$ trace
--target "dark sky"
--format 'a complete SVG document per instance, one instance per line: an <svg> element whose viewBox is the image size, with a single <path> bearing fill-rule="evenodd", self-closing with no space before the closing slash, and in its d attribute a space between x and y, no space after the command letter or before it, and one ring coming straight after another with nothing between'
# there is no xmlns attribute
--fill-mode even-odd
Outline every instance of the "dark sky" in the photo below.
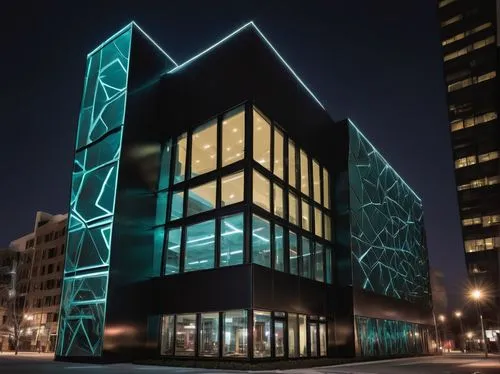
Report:
<svg viewBox="0 0 500 374"><path fill-rule="evenodd" d="M14 1L2 6L3 20L1 24L2 50L0 57L1 90L0 107L1 150L0 167L0 211L4 222L0 227L0 247L31 230L35 211L42 210L54 213L66 213L68 206L71 160L83 82L86 54L122 26L134 20L179 63L212 44L249 20L253 20L326 107L334 120L350 116L394 167L423 198L431 266L444 271L451 298L456 298L466 278L454 184L438 28L434 0L404 1L399 0L233 1L51 1Z"/></svg>

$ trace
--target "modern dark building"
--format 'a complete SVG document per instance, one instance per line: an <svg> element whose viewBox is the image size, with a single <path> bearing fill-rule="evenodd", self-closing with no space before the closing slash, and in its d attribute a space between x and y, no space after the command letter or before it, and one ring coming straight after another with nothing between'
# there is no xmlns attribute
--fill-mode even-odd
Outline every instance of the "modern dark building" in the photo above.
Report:
<svg viewBox="0 0 500 374"><path fill-rule="evenodd" d="M438 6L444 61L444 73L447 89L448 112L449 118L458 198L467 269L472 285L485 291L488 300L482 301L487 327L499 327L500 315L500 130L498 115L500 105L497 72L499 64L498 49L498 16L500 12L500 3L495 0L439 0Z"/></svg>
<svg viewBox="0 0 500 374"><path fill-rule="evenodd" d="M89 54L75 152L61 311L56 358L63 359L129 360L135 357L231 360L273 360L344 356L384 356L425 353L434 350L431 334L434 330L422 201L350 120L334 122L317 99L252 21L182 64L178 64L133 22Z"/></svg>

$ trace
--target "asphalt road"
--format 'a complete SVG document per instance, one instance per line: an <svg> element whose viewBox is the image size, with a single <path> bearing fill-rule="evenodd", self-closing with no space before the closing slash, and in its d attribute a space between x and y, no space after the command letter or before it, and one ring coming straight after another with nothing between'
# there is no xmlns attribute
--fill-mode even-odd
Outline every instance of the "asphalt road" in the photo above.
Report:
<svg viewBox="0 0 500 374"><path fill-rule="evenodd" d="M500 356L492 357L486 360L479 355L468 356L454 354L442 357L430 357L402 359L314 368L309 369L279 370L260 372L252 372L262 374L267 373L310 374L436 374L500 374ZM49 355L28 354L24 353L16 357L11 354L0 353L0 374L91 374L95 373L112 374L193 374L244 373L244 372L201 369L149 366L126 364L102 365L95 365L72 363L54 362Z"/></svg>

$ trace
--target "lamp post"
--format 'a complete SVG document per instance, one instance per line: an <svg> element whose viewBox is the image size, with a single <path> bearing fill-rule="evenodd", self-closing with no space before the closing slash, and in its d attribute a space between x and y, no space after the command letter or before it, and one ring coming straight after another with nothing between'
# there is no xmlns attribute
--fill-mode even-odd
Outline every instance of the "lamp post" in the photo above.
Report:
<svg viewBox="0 0 500 374"><path fill-rule="evenodd" d="M482 338L483 342L483 346L485 358L489 357L488 356L488 352L486 338L484 327L483 318L481 309L480 302L483 297L483 292L479 289L475 288L477 289L472 290L471 295L470 293L471 298L475 301L476 306L480 319Z"/></svg>
<svg viewBox="0 0 500 374"><path fill-rule="evenodd" d="M462 352L465 351L465 339L463 329L462 316L462 312L460 311L456 311L455 313L455 317L459 319L460 325L460 344Z"/></svg>
<svg viewBox="0 0 500 374"><path fill-rule="evenodd" d="M445 351L446 340L447 341L446 327L445 323L446 319L445 315L441 314L440 314L438 318L442 324L443 332L443 345L442 343L443 355Z"/></svg>

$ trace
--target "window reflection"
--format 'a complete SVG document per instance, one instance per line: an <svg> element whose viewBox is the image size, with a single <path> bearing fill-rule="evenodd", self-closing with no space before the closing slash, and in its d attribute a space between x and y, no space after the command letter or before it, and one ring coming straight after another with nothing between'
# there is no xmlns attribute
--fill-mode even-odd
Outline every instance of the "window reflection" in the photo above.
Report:
<svg viewBox="0 0 500 374"><path fill-rule="evenodd" d="M266 168L270 170L270 161L271 139L271 126L269 122L265 119L254 109L253 112L253 156L254 160Z"/></svg>
<svg viewBox="0 0 500 374"><path fill-rule="evenodd" d="M297 167L296 163L296 159L295 146L293 141L289 139L288 144L288 180L290 185L294 187L297 187L296 178Z"/></svg>
<svg viewBox="0 0 500 374"><path fill-rule="evenodd" d="M163 146L161 156L159 176L158 186L158 190L162 190L168 187L170 183L170 177L172 149L172 141L170 138Z"/></svg>
<svg viewBox="0 0 500 374"><path fill-rule="evenodd" d="M314 214L315 224L314 222L315 229L314 231L315 235L322 237L323 235L323 230L322 215L321 210L316 207L314 207Z"/></svg>
<svg viewBox="0 0 500 374"><path fill-rule="evenodd" d="M270 183L268 179L261 174L254 170L253 173L253 203L268 211L270 210Z"/></svg>
<svg viewBox="0 0 500 374"><path fill-rule="evenodd" d="M291 274L298 275L298 251L297 238L297 234L290 232L289 235L289 252L290 268L290 272Z"/></svg>
<svg viewBox="0 0 500 374"><path fill-rule="evenodd" d="M283 179L283 174L284 162L283 164L284 156L284 140L283 133L279 130L275 128L274 133L274 174L281 179Z"/></svg>
<svg viewBox="0 0 500 374"><path fill-rule="evenodd" d="M175 274L179 272L180 255L181 239L181 227L168 230L168 240L167 245L166 254L165 275Z"/></svg>
<svg viewBox="0 0 500 374"><path fill-rule="evenodd" d="M176 146L175 155L175 164L174 183L180 182L185 179L186 160L187 140L187 134L185 133L178 138Z"/></svg>
<svg viewBox="0 0 500 374"><path fill-rule="evenodd" d="M299 341L300 353L300 357L307 357L307 336L306 319L306 315L300 315L299 313Z"/></svg>
<svg viewBox="0 0 500 374"><path fill-rule="evenodd" d="M275 320L274 324L275 344L275 356L278 357L284 357L284 321L280 320Z"/></svg>
<svg viewBox="0 0 500 374"><path fill-rule="evenodd" d="M282 218L284 218L284 212L283 193L283 189L279 186L275 184L273 184L274 204L274 214Z"/></svg>
<svg viewBox="0 0 500 374"><path fill-rule="evenodd" d="M232 174L222 178L221 183L221 207L236 203L243 201L244 197L244 172L237 172L239 173Z"/></svg>
<svg viewBox="0 0 500 374"><path fill-rule="evenodd" d="M325 258L326 264L325 268L326 270L325 279L328 284L332 284L332 248L326 245L325 250Z"/></svg>
<svg viewBox="0 0 500 374"><path fill-rule="evenodd" d="M327 345L326 328L326 324L324 323L320 323L319 326L319 334L320 352L320 356L326 356L327 354Z"/></svg>
<svg viewBox="0 0 500 374"><path fill-rule="evenodd" d="M317 161L313 159L312 163L313 171L313 193L314 199L317 203L321 204L321 184L320 171L320 167Z"/></svg>
<svg viewBox="0 0 500 374"><path fill-rule="evenodd" d="M199 356L213 356L217 357L219 352L219 313L201 313L200 319L199 338Z"/></svg>
<svg viewBox="0 0 500 374"><path fill-rule="evenodd" d="M281 226L275 225L275 263L274 265L276 270L283 271L284 271L284 234L283 229Z"/></svg>
<svg viewBox="0 0 500 374"><path fill-rule="evenodd" d="M319 243L315 244L314 264L315 274L314 272L315 278L315 280L323 282L324 281L323 258L323 245Z"/></svg>
<svg viewBox="0 0 500 374"><path fill-rule="evenodd" d="M243 230L244 228L243 213L238 214L222 218L221 223L221 239L220 244L221 248L220 252L220 267L227 266L243 263L243 257L244 239Z"/></svg>
<svg viewBox="0 0 500 374"><path fill-rule="evenodd" d="M302 228L306 230L311 231L311 214L310 212L311 208L309 204L303 199L302 202Z"/></svg>
<svg viewBox="0 0 500 374"><path fill-rule="evenodd" d="M297 314L289 313L288 316L288 356L291 358L299 356L299 342L298 323L298 319Z"/></svg>
<svg viewBox="0 0 500 374"><path fill-rule="evenodd" d="M187 236L185 254L185 272L206 269L214 268L215 226L215 221L213 220L207 221L187 227Z"/></svg>
<svg viewBox="0 0 500 374"><path fill-rule="evenodd" d="M182 191L178 191L180 192L175 192L172 197L172 204L171 209L170 220L173 220L178 219L183 217L183 201L184 192Z"/></svg>
<svg viewBox="0 0 500 374"><path fill-rule="evenodd" d="M301 276L305 277L306 278L312 278L312 271L311 266L312 262L311 257L311 248L310 241L308 238L302 237L302 263Z"/></svg>
<svg viewBox="0 0 500 374"><path fill-rule="evenodd" d="M222 126L222 166L225 166L240 160L244 158L245 132L245 112L244 107L240 107L224 115Z"/></svg>
<svg viewBox="0 0 500 374"><path fill-rule="evenodd" d="M302 150L300 150L300 183L301 189L300 187L301 192L309 196L310 196L309 174L309 167L307 154Z"/></svg>
<svg viewBox="0 0 500 374"><path fill-rule="evenodd" d="M195 352L196 336L196 314L178 314L176 320L175 348L175 356L194 356Z"/></svg>
<svg viewBox="0 0 500 374"><path fill-rule="evenodd" d="M323 169L323 206L328 209L330 209L330 199L329 180L329 175L328 171L324 168Z"/></svg>
<svg viewBox="0 0 500 374"><path fill-rule="evenodd" d="M237 311L223 312L223 357L247 357L247 312L244 310L239 310Z"/></svg>
<svg viewBox="0 0 500 374"><path fill-rule="evenodd" d="M317 336L317 324L318 323L314 322L313 323L309 323L310 343L310 351L311 357L316 357L318 356L317 343L318 345Z"/></svg>
<svg viewBox="0 0 500 374"><path fill-rule="evenodd" d="M325 214L324 215L324 226L325 224L324 231L324 238L331 241L332 240L331 227L331 221L329 216Z"/></svg>
<svg viewBox="0 0 500 374"><path fill-rule="evenodd" d="M161 347L161 355L173 355L174 341L175 334L174 333L174 315L164 315L162 318L162 324Z"/></svg>
<svg viewBox="0 0 500 374"><path fill-rule="evenodd" d="M271 321L271 312L254 311L254 325L253 330L254 352L254 357L270 357L271 353L270 329Z"/></svg>
<svg viewBox="0 0 500 374"><path fill-rule="evenodd" d="M253 214L252 223L252 261L253 263L268 267L271 267L271 263L270 232L270 226L269 221L263 219Z"/></svg>
<svg viewBox="0 0 500 374"><path fill-rule="evenodd" d="M187 214L188 216L211 210L215 208L216 204L216 180L208 183L189 189L188 196L188 201Z"/></svg>
<svg viewBox="0 0 500 374"><path fill-rule="evenodd" d="M192 137L192 142L191 149L192 147L191 160L191 178L201 174L206 173L215 169L217 165L217 121L214 120L194 130Z"/></svg>
<svg viewBox="0 0 500 374"><path fill-rule="evenodd" d="M299 217L298 208L298 203L297 198L294 193L289 193L289 222L293 224L298 225L298 215Z"/></svg>

